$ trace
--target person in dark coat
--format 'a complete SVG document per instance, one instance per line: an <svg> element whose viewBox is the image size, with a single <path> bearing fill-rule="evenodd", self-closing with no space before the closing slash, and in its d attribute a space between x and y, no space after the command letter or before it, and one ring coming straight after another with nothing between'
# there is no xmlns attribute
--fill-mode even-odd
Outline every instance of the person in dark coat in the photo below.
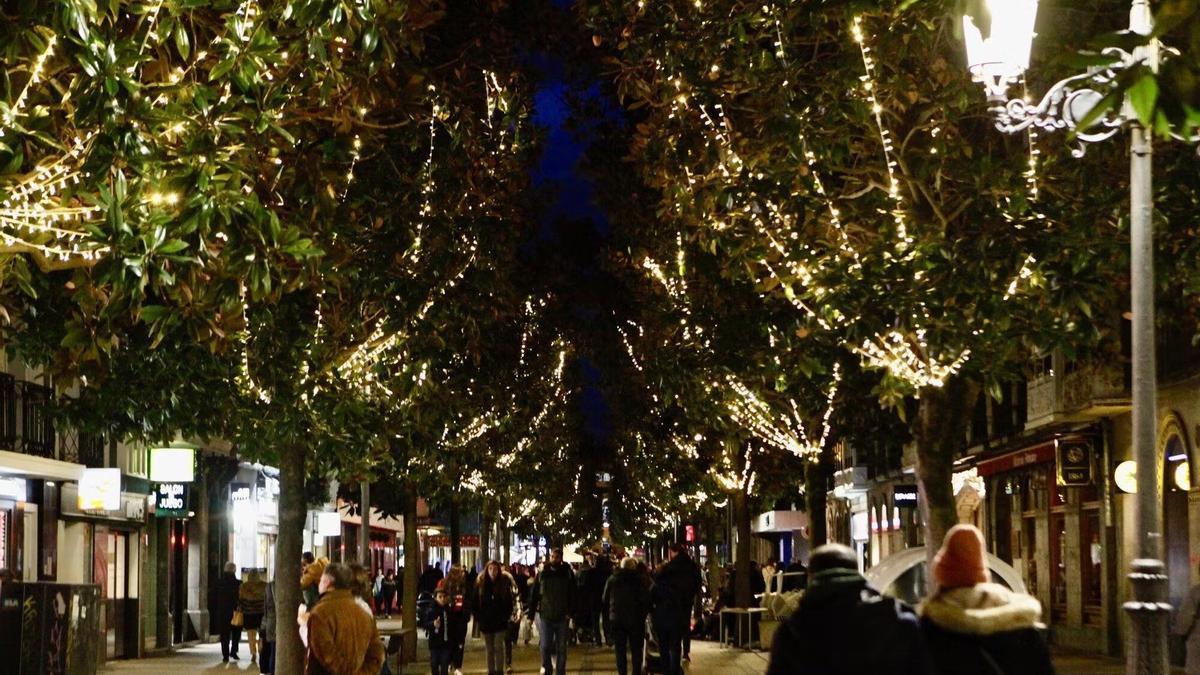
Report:
<svg viewBox="0 0 1200 675"><path fill-rule="evenodd" d="M430 659L432 675L449 675L453 651L453 646L449 637L448 596L445 590L439 589L434 593L435 603L426 609L420 619L419 625L426 630L427 640L430 652Z"/></svg>
<svg viewBox="0 0 1200 675"><path fill-rule="evenodd" d="M474 588L466 585L466 569L460 565L453 565L444 579L437 585L448 593L449 603L447 608L449 636L453 648L452 667L456 672L462 669L467 636L472 610Z"/></svg>
<svg viewBox="0 0 1200 675"><path fill-rule="evenodd" d="M241 638L241 626L231 626L234 611L238 607L241 582L236 576L236 566L234 562L230 561L225 563L223 572L217 582L215 592L215 610L213 621L219 635L223 662L228 663L229 659L238 660L237 648Z"/></svg>
<svg viewBox="0 0 1200 675"><path fill-rule="evenodd" d="M767 675L858 675L868 673L888 673L894 675L933 675L916 613L901 601L882 595L870 586L858 570L854 550L839 544L828 544L814 550L810 560L808 588L797 609L777 630L772 644Z"/></svg>
<svg viewBox="0 0 1200 675"><path fill-rule="evenodd" d="M651 597L652 601L652 623L661 648L666 675L679 675L682 671L682 657L683 641L689 630L694 600L702 585L702 575L699 567L690 557L683 545L675 543L668 550L668 562L660 568L654 578Z"/></svg>
<svg viewBox="0 0 1200 675"><path fill-rule="evenodd" d="M594 591L598 606L599 624L597 628L597 634L602 635L606 646L613 646L614 640L611 633L610 616L602 599L608 581L615 571L615 566L611 556L602 553L597 559L596 567L597 571L597 587Z"/></svg>
<svg viewBox="0 0 1200 675"><path fill-rule="evenodd" d="M537 615L543 673L548 674L566 675L568 620L572 614L576 600L576 582L570 566L563 561L563 550L556 547L533 583L526 613L531 619Z"/></svg>
<svg viewBox="0 0 1200 675"><path fill-rule="evenodd" d="M262 642L259 661L260 673L270 675L274 673L274 660L276 636L276 617L274 593L274 581L267 583L266 588L264 606L260 635Z"/></svg>
<svg viewBox="0 0 1200 675"><path fill-rule="evenodd" d="M638 561L631 557L623 560L619 569L608 579L603 592L603 605L607 606L608 624L615 647L617 671L619 675L627 675L626 653L631 652L634 675L641 675L645 636L646 618L650 611L651 584L648 578L638 570Z"/></svg>
<svg viewBox="0 0 1200 675"><path fill-rule="evenodd" d="M389 619L396 596L397 590L397 580L392 570L388 570L380 581L379 602L377 608L377 612L382 614Z"/></svg>
<svg viewBox="0 0 1200 675"><path fill-rule="evenodd" d="M499 562L493 560L488 563L483 574L479 576L476 583L475 610L476 622L483 636L488 671L488 675L501 675L505 669L507 648L506 643L510 623L516 608L516 585L511 576L503 570Z"/></svg>
<svg viewBox="0 0 1200 675"><path fill-rule="evenodd" d="M444 576L441 570L431 564L427 564L424 572L420 575L418 589L422 592L428 592L432 593Z"/></svg>
<svg viewBox="0 0 1200 675"><path fill-rule="evenodd" d="M806 589L807 573L807 569L798 558L793 560L785 569L786 574L783 581L783 592L789 592Z"/></svg>
<svg viewBox="0 0 1200 675"><path fill-rule="evenodd" d="M937 590L919 606L921 625L937 675L1051 675L1055 672L1048 649L1038 629L1041 612L1040 603L1034 598L990 582L985 562L984 544L980 531L972 525L956 525L947 533L942 546L934 559L932 573Z"/></svg>

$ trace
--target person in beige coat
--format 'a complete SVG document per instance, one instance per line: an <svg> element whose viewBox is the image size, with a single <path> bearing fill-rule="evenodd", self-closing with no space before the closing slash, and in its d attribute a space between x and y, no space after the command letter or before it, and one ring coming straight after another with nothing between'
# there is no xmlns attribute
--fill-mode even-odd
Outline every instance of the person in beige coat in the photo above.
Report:
<svg viewBox="0 0 1200 675"><path fill-rule="evenodd" d="M378 675L384 663L384 650L375 621L369 610L364 611L353 593L354 578L348 566L332 562L325 569L319 583L322 595L305 620L309 640L304 675Z"/></svg>

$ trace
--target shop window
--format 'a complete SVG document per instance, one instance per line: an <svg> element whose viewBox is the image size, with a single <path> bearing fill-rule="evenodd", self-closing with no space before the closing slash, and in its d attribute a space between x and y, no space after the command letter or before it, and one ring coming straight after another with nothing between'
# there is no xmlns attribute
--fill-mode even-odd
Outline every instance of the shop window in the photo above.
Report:
<svg viewBox="0 0 1200 675"><path fill-rule="evenodd" d="M1104 554L1098 507L1082 510L1080 521L1081 562L1082 600L1084 619L1084 624L1098 626L1102 623L1102 567Z"/></svg>
<svg viewBox="0 0 1200 675"><path fill-rule="evenodd" d="M1065 516L1061 513L1052 513L1049 520L1050 530L1051 606L1051 616L1052 622L1057 623L1065 620L1067 605L1067 579L1064 553L1066 548L1066 538L1067 534Z"/></svg>
<svg viewBox="0 0 1200 675"><path fill-rule="evenodd" d="M1037 572L1037 557L1036 516L1027 516L1022 519L1021 546L1027 588L1030 595L1037 596L1039 591L1039 576Z"/></svg>

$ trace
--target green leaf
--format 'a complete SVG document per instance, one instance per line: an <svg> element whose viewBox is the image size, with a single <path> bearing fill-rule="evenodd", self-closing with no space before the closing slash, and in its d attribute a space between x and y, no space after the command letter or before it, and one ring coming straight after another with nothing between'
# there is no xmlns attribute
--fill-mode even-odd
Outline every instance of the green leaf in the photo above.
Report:
<svg viewBox="0 0 1200 675"><path fill-rule="evenodd" d="M170 239L163 243L157 250L158 253L163 254L174 254L184 250L188 247L188 243L186 241L178 239Z"/></svg>
<svg viewBox="0 0 1200 675"><path fill-rule="evenodd" d="M190 54L190 40L183 24L180 23L176 25L174 32L174 41L177 49L181 57L186 60Z"/></svg>
<svg viewBox="0 0 1200 675"><path fill-rule="evenodd" d="M1154 73L1147 70L1134 83L1128 90L1129 100L1140 122L1147 127L1152 127L1154 120L1154 112L1159 92L1157 78Z"/></svg>
<svg viewBox="0 0 1200 675"><path fill-rule="evenodd" d="M166 306L160 305L143 305L139 311L139 317L142 322L147 323L153 323L161 320L168 315L169 310Z"/></svg>

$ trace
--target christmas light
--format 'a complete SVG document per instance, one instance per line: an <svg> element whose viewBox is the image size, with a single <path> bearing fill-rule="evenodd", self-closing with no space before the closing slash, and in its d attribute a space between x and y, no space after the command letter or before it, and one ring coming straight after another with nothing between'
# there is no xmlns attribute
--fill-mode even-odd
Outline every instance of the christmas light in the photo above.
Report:
<svg viewBox="0 0 1200 675"><path fill-rule="evenodd" d="M959 371L968 360L971 352L967 348L948 363L939 363L928 356L928 349L923 328L915 331L915 340L911 340L897 330L865 342L853 350L865 358L868 366L886 370L894 377L910 384L919 396L921 389L928 387L941 388L948 378Z"/></svg>
<svg viewBox="0 0 1200 675"><path fill-rule="evenodd" d="M852 36L860 51L866 75L862 77L864 96L874 116L881 141L889 178L888 193L894 204L891 214L896 227L898 250L903 251L913 242L908 234L904 209L904 202L900 189L900 184L897 173L898 163L894 156L895 150L891 134L883 120L883 109L876 95L875 64L870 48L866 43L862 23L862 17L855 15L851 30Z"/></svg>

